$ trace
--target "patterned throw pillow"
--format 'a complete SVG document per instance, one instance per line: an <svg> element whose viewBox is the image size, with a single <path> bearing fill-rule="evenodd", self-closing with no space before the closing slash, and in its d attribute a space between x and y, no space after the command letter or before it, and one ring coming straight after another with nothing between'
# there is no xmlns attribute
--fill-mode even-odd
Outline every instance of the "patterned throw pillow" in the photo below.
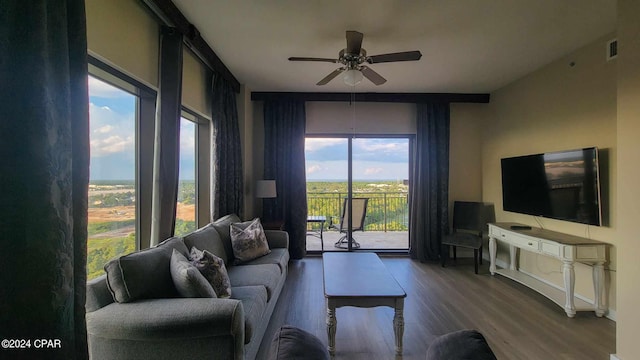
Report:
<svg viewBox="0 0 640 360"><path fill-rule="evenodd" d="M202 251L192 246L190 253L190 261L200 272L206 279L213 288L219 298L229 298L231 295L231 286L230 281L223 259L213 254L206 250Z"/></svg>
<svg viewBox="0 0 640 360"><path fill-rule="evenodd" d="M204 276L200 272L200 271L189 262L185 256L175 249L173 249L170 264L171 277L178 292L182 297L193 298L217 298L216 293L213 288Z"/></svg>
<svg viewBox="0 0 640 360"><path fill-rule="evenodd" d="M259 218L256 218L245 227L240 224L230 224L230 231L232 248L236 264L244 263L262 256L269 254L271 251L269 248L265 234L260 222Z"/></svg>

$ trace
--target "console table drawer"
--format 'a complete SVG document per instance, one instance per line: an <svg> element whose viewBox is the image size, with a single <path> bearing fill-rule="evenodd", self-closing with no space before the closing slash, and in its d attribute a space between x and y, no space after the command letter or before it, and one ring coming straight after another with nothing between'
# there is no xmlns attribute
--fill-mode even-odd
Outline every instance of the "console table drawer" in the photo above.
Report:
<svg viewBox="0 0 640 360"><path fill-rule="evenodd" d="M531 239L515 235L508 235L508 241L513 245L524 249L530 251L538 252L540 248L540 240Z"/></svg>
<svg viewBox="0 0 640 360"><path fill-rule="evenodd" d="M540 247L541 252L547 255L557 258L561 258L562 256L561 251L561 247L559 244L555 243L546 242L542 242L541 245L541 249Z"/></svg>

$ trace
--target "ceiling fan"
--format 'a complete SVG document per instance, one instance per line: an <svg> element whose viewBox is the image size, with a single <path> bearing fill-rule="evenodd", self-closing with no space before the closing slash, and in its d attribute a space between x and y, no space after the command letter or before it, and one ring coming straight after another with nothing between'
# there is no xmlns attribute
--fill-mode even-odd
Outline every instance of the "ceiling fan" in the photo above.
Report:
<svg viewBox="0 0 640 360"><path fill-rule="evenodd" d="M420 51L410 51L368 56L366 50L361 47L363 38L363 34L356 31L346 31L347 48L339 51L339 55L337 59L325 58L303 57L289 57L289 61L313 61L338 63L343 65L319 81L316 85L324 85L342 73L347 72L345 82L350 82L352 86L359 82L357 76L361 81L362 75L376 85L384 84L387 80L376 72L364 64L372 64L388 62L413 61L419 60L422 55Z"/></svg>

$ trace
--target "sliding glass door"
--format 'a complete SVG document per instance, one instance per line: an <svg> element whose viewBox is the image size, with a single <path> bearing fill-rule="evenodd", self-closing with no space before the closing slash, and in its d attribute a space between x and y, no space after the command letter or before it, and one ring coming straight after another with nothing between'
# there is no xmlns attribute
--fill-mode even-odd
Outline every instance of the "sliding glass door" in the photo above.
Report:
<svg viewBox="0 0 640 360"><path fill-rule="evenodd" d="M309 215L307 245L307 251L338 251L362 249L371 250L408 250L408 206L409 150L410 142L407 136L388 137L344 136L340 137L307 137L306 142L307 184L308 210ZM323 229L321 219L327 219ZM354 210L351 212L345 211L350 207Z"/></svg>

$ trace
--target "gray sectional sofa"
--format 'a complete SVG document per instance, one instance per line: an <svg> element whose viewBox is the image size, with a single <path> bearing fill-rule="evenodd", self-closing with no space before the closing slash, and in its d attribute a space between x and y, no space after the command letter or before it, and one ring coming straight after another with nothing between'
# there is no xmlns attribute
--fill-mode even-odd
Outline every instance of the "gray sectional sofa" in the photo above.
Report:
<svg viewBox="0 0 640 360"><path fill-rule="evenodd" d="M289 256L288 247L288 235L285 231L265 230L270 250L269 254L240 265L234 265L229 229L230 223L241 222L236 215L228 215L181 238L175 237L167 240L155 247L132 253L112 261L105 266L107 274L88 282L86 316L90 356L93 359L254 359L287 276ZM194 246L201 250L206 250L222 258L225 262L232 288L231 298L180 298L172 281L169 265L173 248L186 255L190 248Z"/></svg>

